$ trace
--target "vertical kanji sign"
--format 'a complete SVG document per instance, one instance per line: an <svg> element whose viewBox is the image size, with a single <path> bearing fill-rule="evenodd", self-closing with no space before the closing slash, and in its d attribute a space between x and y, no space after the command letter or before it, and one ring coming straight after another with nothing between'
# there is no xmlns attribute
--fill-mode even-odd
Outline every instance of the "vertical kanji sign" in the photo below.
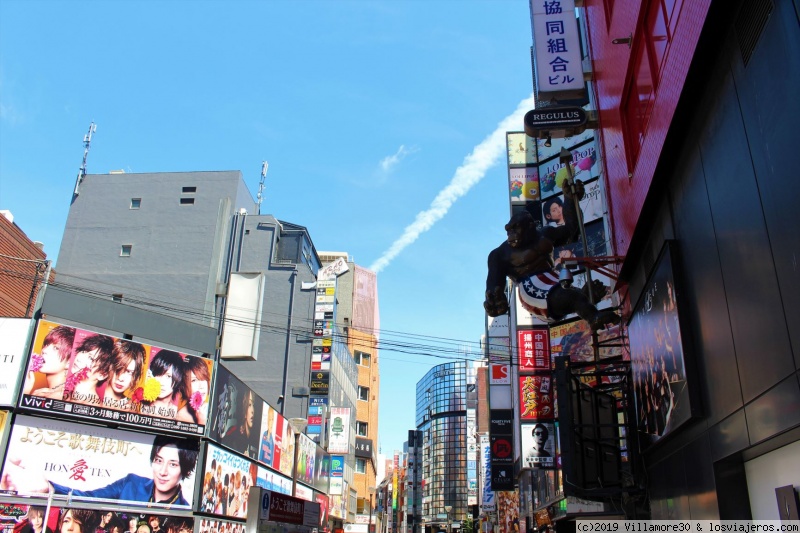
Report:
<svg viewBox="0 0 800 533"><path fill-rule="evenodd" d="M540 100L552 97L558 98L560 93L573 92L585 89L577 21L576 22L574 0L530 0L533 22L535 61L535 73Z"/></svg>

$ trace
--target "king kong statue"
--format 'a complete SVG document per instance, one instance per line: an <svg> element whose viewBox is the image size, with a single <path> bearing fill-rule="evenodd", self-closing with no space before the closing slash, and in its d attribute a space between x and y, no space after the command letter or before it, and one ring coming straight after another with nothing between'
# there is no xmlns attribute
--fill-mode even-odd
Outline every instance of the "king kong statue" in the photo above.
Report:
<svg viewBox="0 0 800 533"><path fill-rule="evenodd" d="M621 318L611 310L598 310L592 303L586 293L565 283L558 283L558 274L554 270L553 247L574 241L579 229L579 220L575 208L572 191L569 184L565 182L562 187L565 199L563 206L564 226L546 226L539 231L531 214L525 211L514 214L505 226L507 240L489 253L488 260L488 273L484 306L488 315L494 317L509 313L509 304L505 294L506 276L527 289L536 286L532 292L539 292L546 305L546 317L558 321L573 312L588 322L593 331L603 328L607 324L618 324ZM580 201L584 194L583 182L575 180L574 193Z"/></svg>

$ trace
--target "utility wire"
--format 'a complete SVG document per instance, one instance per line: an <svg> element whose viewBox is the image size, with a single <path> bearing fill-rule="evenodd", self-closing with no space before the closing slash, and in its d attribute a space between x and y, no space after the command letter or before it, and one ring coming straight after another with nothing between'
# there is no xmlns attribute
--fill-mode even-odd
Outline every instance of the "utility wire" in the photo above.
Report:
<svg viewBox="0 0 800 533"><path fill-rule="evenodd" d="M371 330L381 335L374 341L363 341L340 332L336 327L331 338L355 349L361 349L372 352L376 349L382 352L390 352L455 361L485 361L484 348L480 342L468 341L388 330ZM286 325L288 315L274 312L262 312L267 318L258 323L253 321L227 316L226 322L242 326L257 327L261 332L284 336L289 333L306 342L321 338L313 334L313 319L295 318L301 324L289 330ZM129 304L149 309L153 312L167 316L187 317L217 326L220 317L216 314L156 299L142 298L127 296L123 299ZM81 285L76 285L58 281L58 277L72 277L90 282L94 280L58 274L56 280L48 285L67 292L106 301L112 298L113 294ZM514 354L516 346L513 342L508 356L489 356L494 363L519 366L519 357ZM37 280L28 273L4 269L0 269L0 275L31 281ZM561 352L561 355L579 355L579 352ZM229 310L249 311L248 310L231 306ZM464 350L474 344L476 351ZM274 323L268 319L275 318ZM304 321L307 327L302 326Z"/></svg>

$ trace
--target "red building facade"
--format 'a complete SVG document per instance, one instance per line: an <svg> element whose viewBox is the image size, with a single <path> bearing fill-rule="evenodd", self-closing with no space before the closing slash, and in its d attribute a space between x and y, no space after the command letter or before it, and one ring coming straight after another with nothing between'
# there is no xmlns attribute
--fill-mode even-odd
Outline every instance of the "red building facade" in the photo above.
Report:
<svg viewBox="0 0 800 533"><path fill-rule="evenodd" d="M14 223L9 212L0 213L0 317L30 317L33 310L35 299L46 272L46 255L40 247L28 238L22 230Z"/></svg>

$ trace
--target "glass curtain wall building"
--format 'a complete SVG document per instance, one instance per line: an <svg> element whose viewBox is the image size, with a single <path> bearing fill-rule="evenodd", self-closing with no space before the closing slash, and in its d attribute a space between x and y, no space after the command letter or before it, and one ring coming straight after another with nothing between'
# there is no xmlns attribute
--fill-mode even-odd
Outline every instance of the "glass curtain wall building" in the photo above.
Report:
<svg viewBox="0 0 800 533"><path fill-rule="evenodd" d="M466 440L467 424L467 389L469 364L466 360L434 366L416 385L416 420L417 430L422 432L423 437L421 457L422 466L421 477L424 483L420 520L416 523L424 523L427 531L444 530L447 523L445 506L453 507L448 516L454 522L464 521L468 512L468 490Z"/></svg>

